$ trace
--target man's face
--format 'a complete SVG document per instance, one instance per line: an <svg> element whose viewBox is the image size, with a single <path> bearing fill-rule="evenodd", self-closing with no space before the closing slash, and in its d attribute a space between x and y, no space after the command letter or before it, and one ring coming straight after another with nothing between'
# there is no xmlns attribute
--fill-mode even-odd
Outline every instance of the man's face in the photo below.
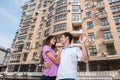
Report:
<svg viewBox="0 0 120 80"><path fill-rule="evenodd" d="M64 44L67 40L65 36L63 35L61 35L61 43Z"/></svg>

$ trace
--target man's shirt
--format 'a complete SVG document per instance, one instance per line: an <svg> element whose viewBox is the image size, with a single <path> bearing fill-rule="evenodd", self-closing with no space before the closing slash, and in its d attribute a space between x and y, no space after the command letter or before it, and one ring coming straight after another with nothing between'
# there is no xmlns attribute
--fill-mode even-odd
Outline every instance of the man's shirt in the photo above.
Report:
<svg viewBox="0 0 120 80"><path fill-rule="evenodd" d="M67 78L72 78L76 80L77 78L77 63L78 59L81 59L82 57L82 50L81 52L80 48L75 47L71 45L67 47L62 49L60 61L59 68L58 66L57 79L56 80Z"/></svg>

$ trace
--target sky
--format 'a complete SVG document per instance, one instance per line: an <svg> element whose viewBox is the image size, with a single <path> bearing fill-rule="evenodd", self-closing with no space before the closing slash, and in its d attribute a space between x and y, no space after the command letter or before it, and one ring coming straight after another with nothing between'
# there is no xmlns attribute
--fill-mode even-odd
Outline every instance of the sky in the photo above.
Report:
<svg viewBox="0 0 120 80"><path fill-rule="evenodd" d="M5 48L10 48L16 32L17 30L18 28L19 30L20 19L21 21L22 11L21 6L26 2L30 0L1 0L0 3L0 46L4 47Z"/></svg>

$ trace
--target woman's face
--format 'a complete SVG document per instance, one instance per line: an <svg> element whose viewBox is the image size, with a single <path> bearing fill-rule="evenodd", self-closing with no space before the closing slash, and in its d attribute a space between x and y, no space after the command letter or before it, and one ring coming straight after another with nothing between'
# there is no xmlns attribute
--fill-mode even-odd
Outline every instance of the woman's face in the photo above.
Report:
<svg viewBox="0 0 120 80"><path fill-rule="evenodd" d="M51 46L52 45L55 45L56 41L55 37L53 37L50 41Z"/></svg>

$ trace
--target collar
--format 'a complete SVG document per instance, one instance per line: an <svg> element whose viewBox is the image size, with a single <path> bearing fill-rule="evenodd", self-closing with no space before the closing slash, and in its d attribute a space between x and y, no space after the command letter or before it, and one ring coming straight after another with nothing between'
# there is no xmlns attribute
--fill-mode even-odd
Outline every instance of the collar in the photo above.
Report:
<svg viewBox="0 0 120 80"><path fill-rule="evenodd" d="M71 45L70 45L65 48L64 47L61 49L72 48L75 46Z"/></svg>

